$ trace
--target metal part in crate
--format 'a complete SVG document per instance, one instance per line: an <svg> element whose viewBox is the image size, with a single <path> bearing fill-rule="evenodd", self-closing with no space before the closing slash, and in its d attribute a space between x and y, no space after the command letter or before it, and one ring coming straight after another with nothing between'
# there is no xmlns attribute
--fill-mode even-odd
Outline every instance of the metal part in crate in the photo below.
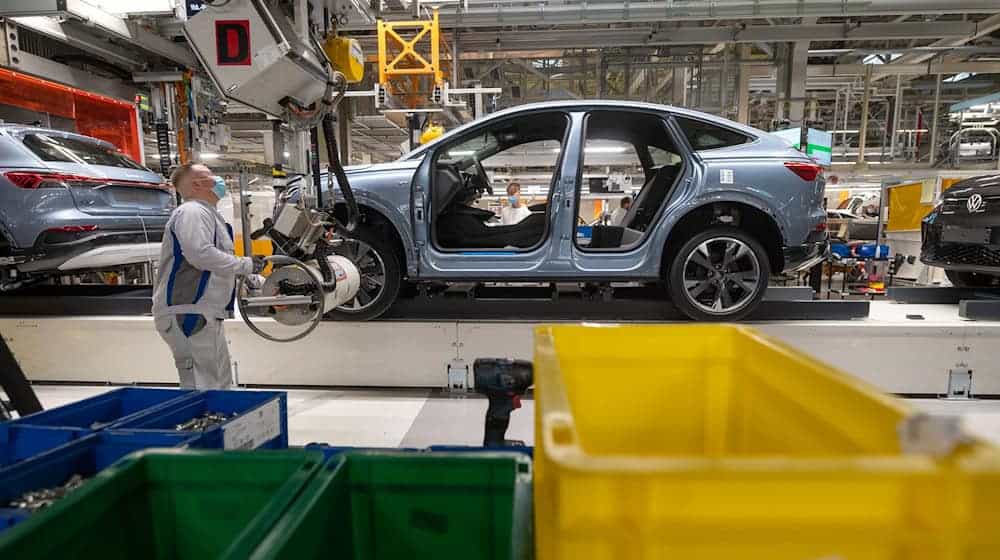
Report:
<svg viewBox="0 0 1000 560"><path fill-rule="evenodd" d="M212 412L208 412L204 414L177 425L175 429L178 431L203 431L215 425L221 424L238 416L236 413L230 414Z"/></svg>
<svg viewBox="0 0 1000 560"><path fill-rule="evenodd" d="M18 498L10 502L7 506L16 509L22 509L33 513L52 504L74 490L80 487L86 480L78 474L76 474L63 484L52 488L45 488L27 492Z"/></svg>
<svg viewBox="0 0 1000 560"><path fill-rule="evenodd" d="M25 460L12 465L0 468L0 532L25 520L37 510L46 508L84 482L88 483L96 475L130 453L151 448L168 448L185 447L198 440L200 435L191 433L132 431L101 431L80 438L37 454ZM35 431L66 432L43 428L31 428Z"/></svg>
<svg viewBox="0 0 1000 560"><path fill-rule="evenodd" d="M211 390L196 393L153 415L148 415L118 426L123 429L147 430L176 432L180 430L201 433L193 447L235 449L254 449L258 448L281 449L287 448L288 433L287 424L287 398L284 392L273 391Z"/></svg>

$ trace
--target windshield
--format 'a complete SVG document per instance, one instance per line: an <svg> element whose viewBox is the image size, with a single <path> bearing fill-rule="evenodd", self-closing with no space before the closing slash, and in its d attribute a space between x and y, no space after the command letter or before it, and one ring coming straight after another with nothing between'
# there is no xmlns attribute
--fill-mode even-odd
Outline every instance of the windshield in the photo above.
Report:
<svg viewBox="0 0 1000 560"><path fill-rule="evenodd" d="M483 159L497 152L499 143L497 138L493 131L485 131L452 147L449 147L447 151L443 153L440 162L452 164L458 164L465 162L466 165L459 165L463 169L469 164Z"/></svg>
<svg viewBox="0 0 1000 560"><path fill-rule="evenodd" d="M34 133L23 135L22 141L34 154L44 161L49 162L83 163L88 164L140 170L147 169L126 156L100 143L73 138Z"/></svg>

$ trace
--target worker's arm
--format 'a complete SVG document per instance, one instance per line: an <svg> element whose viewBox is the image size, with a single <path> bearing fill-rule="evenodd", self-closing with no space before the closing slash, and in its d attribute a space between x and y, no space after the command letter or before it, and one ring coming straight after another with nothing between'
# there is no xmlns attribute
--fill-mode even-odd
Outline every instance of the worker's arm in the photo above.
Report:
<svg viewBox="0 0 1000 560"><path fill-rule="evenodd" d="M232 275L247 275L253 273L253 260L248 257L239 257L219 250L215 245L216 219L209 210L196 207L187 208L173 220L173 233L180 244L184 257L191 265L200 270L216 273L224 273Z"/></svg>

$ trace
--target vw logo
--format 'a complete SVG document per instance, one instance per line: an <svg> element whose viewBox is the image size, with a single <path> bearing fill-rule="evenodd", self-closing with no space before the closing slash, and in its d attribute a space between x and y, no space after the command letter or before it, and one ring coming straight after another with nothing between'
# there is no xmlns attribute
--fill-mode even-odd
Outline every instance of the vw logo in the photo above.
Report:
<svg viewBox="0 0 1000 560"><path fill-rule="evenodd" d="M976 213L984 211L984 202L983 198L981 194L976 193L976 194L971 195L967 201L967 208L969 213Z"/></svg>

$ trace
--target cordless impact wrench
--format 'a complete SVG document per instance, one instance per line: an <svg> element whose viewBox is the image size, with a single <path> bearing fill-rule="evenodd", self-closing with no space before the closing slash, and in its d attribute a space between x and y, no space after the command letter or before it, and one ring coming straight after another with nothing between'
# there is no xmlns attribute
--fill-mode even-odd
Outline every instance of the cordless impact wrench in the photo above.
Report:
<svg viewBox="0 0 1000 560"><path fill-rule="evenodd" d="M481 358L474 361L474 383L475 391L488 397L489 403L485 420L484 447L499 447L511 445L524 445L520 442L506 440L505 435L508 428L512 411L521 407L520 398L533 383L533 367L531 361L493 358Z"/></svg>

